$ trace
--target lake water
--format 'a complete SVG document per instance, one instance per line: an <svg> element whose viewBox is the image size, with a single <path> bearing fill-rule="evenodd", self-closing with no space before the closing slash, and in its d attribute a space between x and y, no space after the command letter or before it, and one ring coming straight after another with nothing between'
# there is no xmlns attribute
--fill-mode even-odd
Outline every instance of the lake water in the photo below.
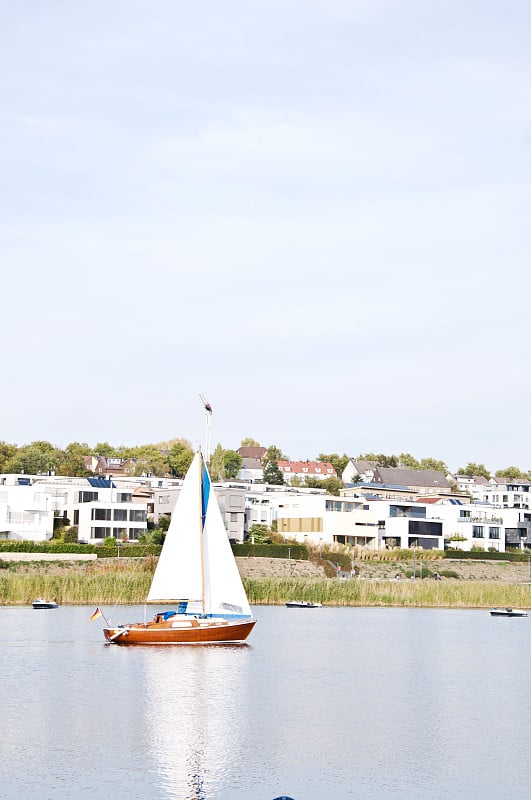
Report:
<svg viewBox="0 0 531 800"><path fill-rule="evenodd" d="M495 619L485 611L402 609L298 609L255 607L258 622L246 646L132 648L104 645L100 621L88 622L94 608L76 607L45 611L2 607L1 611L0 690L1 748L0 797L51 800L92 796L115 800L269 800L284 793L298 800L337 798L522 798L530 795L531 765L528 755L531 715L527 684L531 636L531 618ZM121 607L109 611L114 623L144 619L144 607Z"/></svg>

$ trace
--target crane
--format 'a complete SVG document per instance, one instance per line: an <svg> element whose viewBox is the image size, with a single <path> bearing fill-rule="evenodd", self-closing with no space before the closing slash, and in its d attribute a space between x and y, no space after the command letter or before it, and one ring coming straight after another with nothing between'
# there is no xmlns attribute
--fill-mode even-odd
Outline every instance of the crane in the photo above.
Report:
<svg viewBox="0 0 531 800"><path fill-rule="evenodd" d="M203 404L205 412L205 421L206 425L205 436L205 453L204 455L206 464L209 464L210 460L211 438L211 427L212 407L204 395L200 393L199 396Z"/></svg>

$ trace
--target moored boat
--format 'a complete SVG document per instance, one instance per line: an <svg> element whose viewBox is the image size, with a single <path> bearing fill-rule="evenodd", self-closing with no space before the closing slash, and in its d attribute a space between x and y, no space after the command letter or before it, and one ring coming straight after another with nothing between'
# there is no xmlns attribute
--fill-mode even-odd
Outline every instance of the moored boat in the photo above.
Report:
<svg viewBox="0 0 531 800"><path fill-rule="evenodd" d="M244 642L257 622L252 615L206 466L200 450L196 454L188 471L175 507L147 598L148 603L175 603L175 610L156 613L153 620L115 626L107 625L103 630L106 642L124 645L201 644Z"/></svg>
<svg viewBox="0 0 531 800"><path fill-rule="evenodd" d="M32 608L37 609L51 609L58 608L58 603L55 601L44 600L36 597L32 604Z"/></svg>
<svg viewBox="0 0 531 800"><path fill-rule="evenodd" d="M520 609L515 609L511 607L507 607L503 608L494 607L490 612L491 616L517 617L528 617L528 612L524 610Z"/></svg>
<svg viewBox="0 0 531 800"><path fill-rule="evenodd" d="M286 603L286 607L291 608L321 608L322 604L318 602L300 601L293 600Z"/></svg>

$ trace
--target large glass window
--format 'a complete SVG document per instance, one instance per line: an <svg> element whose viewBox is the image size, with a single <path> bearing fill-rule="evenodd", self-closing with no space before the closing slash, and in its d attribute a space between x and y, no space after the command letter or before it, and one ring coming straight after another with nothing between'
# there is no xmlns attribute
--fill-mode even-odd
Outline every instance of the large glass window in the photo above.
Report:
<svg viewBox="0 0 531 800"><path fill-rule="evenodd" d="M114 509L113 515L113 519L116 521L127 521L127 510L125 509Z"/></svg>
<svg viewBox="0 0 531 800"><path fill-rule="evenodd" d="M121 502L124 503L128 502L132 502L132 494L130 493L117 493L117 502Z"/></svg>
<svg viewBox="0 0 531 800"><path fill-rule="evenodd" d="M130 509L129 514L129 521L136 522L146 522L146 511L142 509Z"/></svg>
<svg viewBox="0 0 531 800"><path fill-rule="evenodd" d="M91 527L91 538L106 538L110 536L110 527Z"/></svg>
<svg viewBox="0 0 531 800"><path fill-rule="evenodd" d="M484 538L484 527L480 525L473 525L472 532L472 537L475 538Z"/></svg>
<svg viewBox="0 0 531 800"><path fill-rule="evenodd" d="M98 493L89 491L80 491L78 494L78 502L80 503L89 502L93 502L98 500Z"/></svg>
<svg viewBox="0 0 531 800"><path fill-rule="evenodd" d="M92 511L92 517L91 515L92 520L109 521L111 520L111 509L107 508L93 508Z"/></svg>
<svg viewBox="0 0 531 800"><path fill-rule="evenodd" d="M489 538L492 539L499 539L500 537L500 528L498 527L489 527Z"/></svg>

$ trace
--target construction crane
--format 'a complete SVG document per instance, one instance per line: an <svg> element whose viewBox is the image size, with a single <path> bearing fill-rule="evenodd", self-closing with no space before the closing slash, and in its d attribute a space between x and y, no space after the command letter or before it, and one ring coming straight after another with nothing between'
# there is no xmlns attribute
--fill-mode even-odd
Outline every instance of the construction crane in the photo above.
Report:
<svg viewBox="0 0 531 800"><path fill-rule="evenodd" d="M212 407L204 395L200 393L199 395L204 407L206 428L205 433L205 449L204 458L206 463L209 464L210 460L211 440L211 427Z"/></svg>

